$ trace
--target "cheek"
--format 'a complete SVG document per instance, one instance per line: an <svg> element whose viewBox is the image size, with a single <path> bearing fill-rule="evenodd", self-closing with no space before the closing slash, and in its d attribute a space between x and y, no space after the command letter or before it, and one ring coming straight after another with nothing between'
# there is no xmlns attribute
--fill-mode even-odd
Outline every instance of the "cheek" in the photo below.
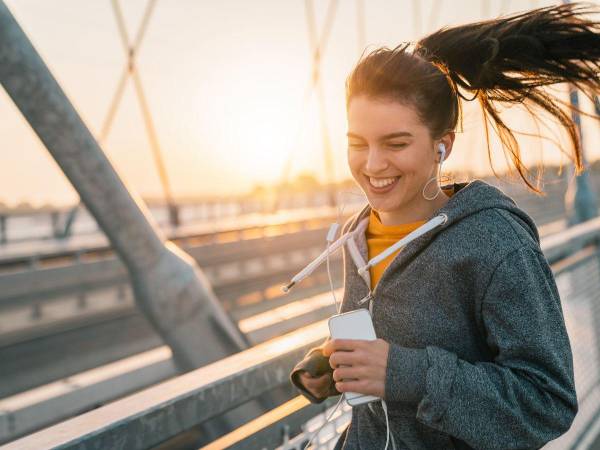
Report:
<svg viewBox="0 0 600 450"><path fill-rule="evenodd" d="M355 177L359 173L364 161L364 157L361 156L361 154L354 152L348 152L348 154L347 159L350 170Z"/></svg>
<svg viewBox="0 0 600 450"><path fill-rule="evenodd" d="M428 162L421 157L417 154L403 154L396 159L394 163L397 167L401 169L405 176L408 176L416 178L420 178L427 177L428 171Z"/></svg>

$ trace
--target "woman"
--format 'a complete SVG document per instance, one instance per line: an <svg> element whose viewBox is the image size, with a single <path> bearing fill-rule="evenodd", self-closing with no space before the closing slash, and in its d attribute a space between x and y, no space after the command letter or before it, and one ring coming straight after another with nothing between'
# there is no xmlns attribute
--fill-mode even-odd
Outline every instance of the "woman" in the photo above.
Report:
<svg viewBox="0 0 600 450"><path fill-rule="evenodd" d="M419 41L413 49L406 44L393 49L378 49L362 59L347 79L348 161L353 176L367 196L368 205L345 224L343 232L354 232L357 252L344 252L344 293L341 312L366 307L368 301L378 339L374 341L330 340L311 350L290 375L292 381L313 404L347 391L378 396L387 402L392 441L397 449L534 449L557 437L569 429L578 408L573 376L572 356L555 281L540 247L536 225L507 195L481 180L439 187L437 175L443 160L453 153L454 132L461 117L460 99L478 99L486 121L498 131L507 155L525 183L537 192L521 159L517 141L498 115L494 103L523 103L535 117L534 105L552 114L568 130L572 146L570 153L578 173L583 169L578 134L564 103L541 88L560 82L571 82L589 95L599 92L600 37L598 24L584 17L592 8L570 4L538 9L513 16L441 30ZM351 423L338 440L337 449L383 449L386 442L386 422L381 402L353 407ZM357 267L436 215L445 215L446 222L416 239L360 277Z"/></svg>

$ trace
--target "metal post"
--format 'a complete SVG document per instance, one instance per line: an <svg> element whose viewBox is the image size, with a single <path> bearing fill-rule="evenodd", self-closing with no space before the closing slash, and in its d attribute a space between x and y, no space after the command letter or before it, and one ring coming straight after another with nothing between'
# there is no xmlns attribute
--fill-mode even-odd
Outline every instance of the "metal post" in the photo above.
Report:
<svg viewBox="0 0 600 450"><path fill-rule="evenodd" d="M80 208L80 204L77 204L70 209L65 220L64 227L62 231L61 238L65 239L70 237L72 233L73 224L75 221L78 212Z"/></svg>
<svg viewBox="0 0 600 450"><path fill-rule="evenodd" d="M569 226L574 225L592 219L598 215L597 199L594 190L592 189L584 150L584 142L580 116L576 110L572 110L572 119L576 124L579 134L582 151L583 164L586 170L580 176L575 176L573 167L570 165L568 187L565 196L565 207L567 215L567 221ZM579 108L579 101L577 89L570 85L570 99L571 105L575 108Z"/></svg>
<svg viewBox="0 0 600 450"><path fill-rule="evenodd" d="M52 231L52 236L49 237L53 238L60 238L62 233L61 234L60 225L60 211L56 210L50 212L50 219Z"/></svg>
<svg viewBox="0 0 600 450"><path fill-rule="evenodd" d="M7 242L7 215L3 214L0 214L0 244L6 244Z"/></svg>
<svg viewBox="0 0 600 450"><path fill-rule="evenodd" d="M4 3L0 0L0 82L77 191L86 207L97 222L128 269L134 290L137 304L167 344L172 348L175 360L184 369L195 368L217 360L237 350L247 347L247 342L236 326L221 307L206 278L193 259L165 238L141 200L127 188Z"/></svg>

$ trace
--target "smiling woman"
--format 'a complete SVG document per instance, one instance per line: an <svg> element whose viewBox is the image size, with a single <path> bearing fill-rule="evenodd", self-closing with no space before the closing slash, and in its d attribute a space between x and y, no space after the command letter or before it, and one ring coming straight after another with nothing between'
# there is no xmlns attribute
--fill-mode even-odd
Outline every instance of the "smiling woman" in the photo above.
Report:
<svg viewBox="0 0 600 450"><path fill-rule="evenodd" d="M377 340L332 339L309 351L293 370L289 378L312 403L322 402L326 397L349 392L378 397L380 401L354 406L351 421L334 449L380 448L427 449L537 449L568 430L578 410L571 350L554 276L540 247L539 233L533 220L502 191L481 180L439 186L440 165L453 151L454 131L460 122L462 101L478 100L486 126L496 128L509 160L527 186L534 190L516 138L498 113L497 105L525 104L535 116L536 107L557 118L572 139L568 153L578 170L582 170L582 155L577 130L560 99L548 94L544 86L570 81L591 96L600 94L600 23L587 19L600 10L588 5L567 4L439 30L415 43L377 49L363 57L347 78L348 164L353 176L366 195L369 203L346 223L336 244L344 247L344 295L339 313L369 307ZM434 186L435 195L426 191Z"/></svg>
<svg viewBox="0 0 600 450"><path fill-rule="evenodd" d="M422 189L431 178L436 166L439 162L439 156L429 150L436 142L444 144L446 158L451 153L454 136L454 132L448 132L439 139L433 139L428 128L420 119L416 110L410 104L383 99L373 99L363 95L353 99L348 108L348 163L353 176L367 196L369 203L378 213L383 224L393 225L418 221L440 208L449 200L445 193L431 201L426 200L422 194Z"/></svg>

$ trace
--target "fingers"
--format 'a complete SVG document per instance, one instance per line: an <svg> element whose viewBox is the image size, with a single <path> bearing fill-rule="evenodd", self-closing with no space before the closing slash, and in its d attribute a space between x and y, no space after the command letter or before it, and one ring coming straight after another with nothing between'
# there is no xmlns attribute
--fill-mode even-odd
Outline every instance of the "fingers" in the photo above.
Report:
<svg viewBox="0 0 600 450"><path fill-rule="evenodd" d="M326 357L328 357L332 354L337 351L352 351L364 348L367 342L370 341L351 339L332 339L323 346L322 354Z"/></svg>
<svg viewBox="0 0 600 450"><path fill-rule="evenodd" d="M342 365L352 366L357 365L368 365L368 354L360 350L354 351L337 351L332 354L329 358L329 364L334 370Z"/></svg>
<svg viewBox="0 0 600 450"><path fill-rule="evenodd" d="M339 367L333 371L333 379L335 382L344 380L346 381L359 379L368 378L368 372L366 368L362 367Z"/></svg>

